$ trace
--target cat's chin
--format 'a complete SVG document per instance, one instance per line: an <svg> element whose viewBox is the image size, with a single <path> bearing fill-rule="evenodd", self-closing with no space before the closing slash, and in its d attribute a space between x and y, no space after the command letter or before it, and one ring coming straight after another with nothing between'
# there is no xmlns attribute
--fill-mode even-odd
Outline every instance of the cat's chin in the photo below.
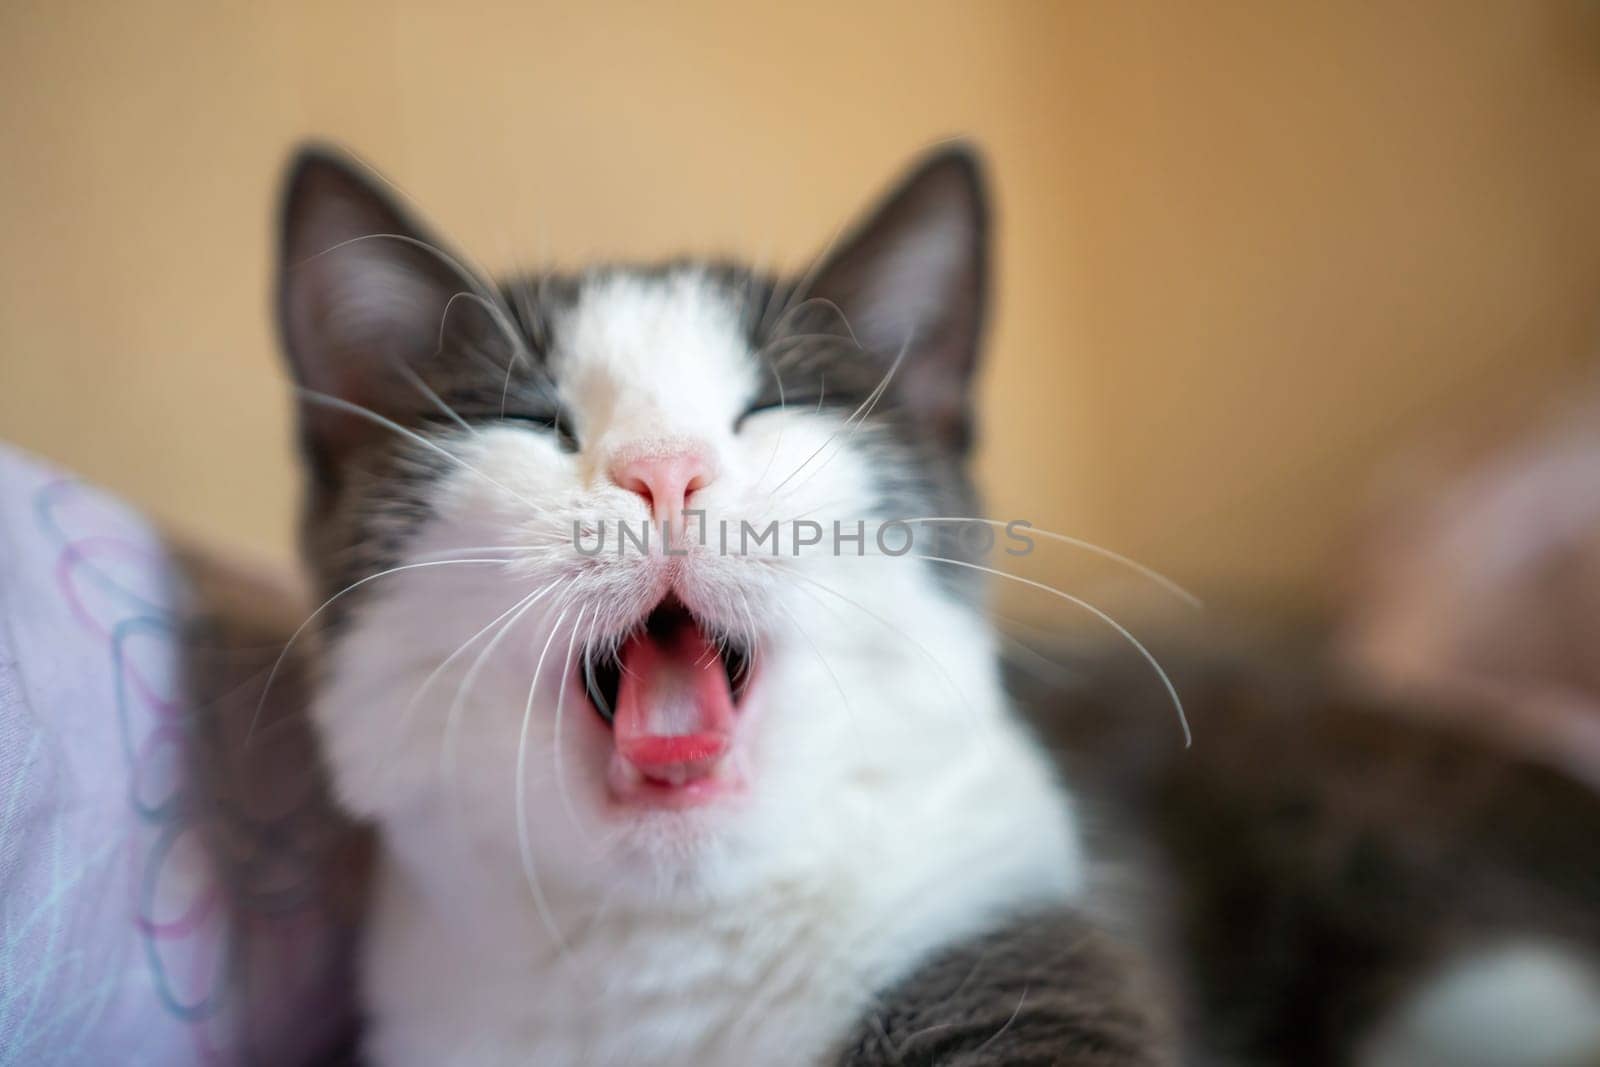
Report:
<svg viewBox="0 0 1600 1067"><path fill-rule="evenodd" d="M643 811L686 811L724 803L736 803L747 793L747 780L739 761L730 757L719 759L709 775L679 784L648 778L634 765L614 751L607 770L606 785L610 811L620 816Z"/></svg>

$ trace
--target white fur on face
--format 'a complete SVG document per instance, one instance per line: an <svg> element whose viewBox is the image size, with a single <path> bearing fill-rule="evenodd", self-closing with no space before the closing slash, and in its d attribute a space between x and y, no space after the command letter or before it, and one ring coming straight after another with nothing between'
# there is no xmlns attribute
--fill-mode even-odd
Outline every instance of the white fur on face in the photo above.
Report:
<svg viewBox="0 0 1600 1067"><path fill-rule="evenodd" d="M1067 808L1043 761L1008 719L987 624L911 558L835 556L829 543L792 555L791 519L868 524L881 513L870 433L812 409L761 412L735 426L768 369L749 351L736 298L692 269L648 278L618 274L592 281L555 329L549 365L581 447L568 455L549 436L506 425L439 439L464 462L431 486L432 511L398 563L466 557L506 561L420 568L378 580L333 647L317 714L346 804L381 823L386 851L384 902L371 948L369 994L383 1063L618 1062L637 1054L657 1063L797 1062L826 1052L871 994L937 946L980 929L1008 907L1076 892L1080 862ZM574 661L585 646L619 640L671 588L709 628L751 641L759 660L730 760L747 785L741 794L688 812L618 809L606 790L612 736L589 707ZM708 543L683 559L616 553L614 523L645 520L647 505L605 474L616 453L666 442L700 448L716 476L689 501L710 523ZM736 554L741 521L760 529L778 519L781 554ZM572 549L573 522L613 525L605 552L588 559ZM717 521L727 520L734 543L721 555Z"/></svg>

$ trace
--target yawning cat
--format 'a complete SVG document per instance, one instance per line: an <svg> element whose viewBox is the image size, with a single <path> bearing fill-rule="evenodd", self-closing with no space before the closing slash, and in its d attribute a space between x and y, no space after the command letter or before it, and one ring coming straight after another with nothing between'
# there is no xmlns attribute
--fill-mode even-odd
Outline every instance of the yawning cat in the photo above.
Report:
<svg viewBox="0 0 1600 1067"><path fill-rule="evenodd" d="M352 165L313 150L295 163L286 199L281 307L285 343L304 394L303 436L312 475L305 544L328 593L359 583L330 607L316 714L343 802L380 826L383 860L365 975L373 1054L380 1063L808 1063L828 1057L882 992L929 955L1027 907L1071 901L1085 878L1070 806L1045 759L1007 712L991 636L970 583L877 537L885 520L971 514L962 462L971 437L968 387L984 313L986 210L974 157L955 147L930 157L804 279L782 282L730 267L689 262L521 278L493 288L424 232ZM910 553L957 560L955 541L941 538ZM776 550L738 538L778 521ZM644 548L617 535L647 520L656 535ZM831 535L816 547L796 544L808 518Z"/></svg>
<svg viewBox="0 0 1600 1067"><path fill-rule="evenodd" d="M1216 1042L1191 1036L1245 1000L1266 1012L1277 973L1246 967L1281 950L1311 968L1334 963L1291 924L1249 934L1249 921L1304 905L1316 878L1286 886L1248 847L1252 814L1299 802L1278 787L1253 793L1240 745L1295 787L1342 779L1297 776L1295 754L1358 766L1333 730L1324 749L1286 743L1306 720L1253 717L1247 733L1212 715L1195 757L1183 757L1170 714L1077 718L1083 779L1131 765L1100 793L1123 803L1129 840L1169 852L1152 906L1167 914L1133 942L1170 961L1153 979L1088 918L1090 876L1073 793L1013 710L977 579L995 540L960 536L978 513L965 465L973 439L971 392L988 285L987 202L974 155L952 146L930 155L801 277L775 278L717 262L613 266L490 282L416 224L360 167L327 150L306 150L292 166L284 209L280 309L284 341L297 382L308 483L304 549L323 593L314 715L342 803L377 826L381 852L364 968L368 1055L383 1065L962 1063L1155 1064L1199 1049L1288 1049L1293 1012ZM1314 870L1354 839L1288 839L1318 854L1282 870ZM1385 820L1340 794L1331 809L1377 825ZM1167 732L1118 749L1122 729L1155 724ZM1351 1034L1375 1020L1373 995L1348 1015Z"/></svg>

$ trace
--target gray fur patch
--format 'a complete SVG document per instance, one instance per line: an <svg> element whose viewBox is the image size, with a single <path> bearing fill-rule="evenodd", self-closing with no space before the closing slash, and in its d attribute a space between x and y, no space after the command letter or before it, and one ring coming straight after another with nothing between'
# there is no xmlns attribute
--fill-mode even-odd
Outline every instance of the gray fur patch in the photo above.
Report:
<svg viewBox="0 0 1600 1067"><path fill-rule="evenodd" d="M1079 915L1063 910L1022 916L986 936L942 953L880 999L880 1007L861 1023L837 1062L843 1067L902 1067L1072 1064L1076 1067L1149 1067L1174 1062L1165 1027L1127 953Z"/></svg>

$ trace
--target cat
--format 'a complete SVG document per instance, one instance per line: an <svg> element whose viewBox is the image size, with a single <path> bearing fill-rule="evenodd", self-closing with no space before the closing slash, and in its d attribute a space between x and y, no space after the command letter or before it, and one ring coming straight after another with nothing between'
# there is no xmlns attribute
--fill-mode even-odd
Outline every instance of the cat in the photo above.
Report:
<svg viewBox="0 0 1600 1067"><path fill-rule="evenodd" d="M1008 709L988 627L969 576L880 552L873 528L838 553L796 546L800 519L872 524L895 518L970 514L971 378L985 311L987 211L974 155L954 146L926 160L802 280L692 262L535 276L492 287L414 222L359 168L317 149L294 162L285 200L281 305L284 344L303 396L301 429L310 476L305 536L308 564L326 593L350 588L328 608L315 715L342 803L378 826L383 847L365 977L371 1056L379 1063L818 1063L835 1054L876 993L892 986L932 953L1024 909L1067 904L1084 890L1084 862L1068 795ZM781 550L722 551L693 537L684 510L758 528L780 519ZM644 551L581 552L606 527L648 521L673 532ZM963 558L944 536L918 554Z"/></svg>
<svg viewBox="0 0 1600 1067"><path fill-rule="evenodd" d="M1168 715L1141 714L1170 732L1127 749L1130 723L1093 713L1112 690L1014 700L980 579L993 545L965 535L981 515L967 465L975 439L972 393L990 285L989 206L977 154L956 143L930 153L799 277L777 277L722 262L688 260L489 280L417 222L364 167L331 149L309 146L290 165L282 208L278 306L283 345L295 381L306 478L303 555L319 590L313 717L340 804L378 829L376 876L362 970L366 1057L381 1065L1063 1063L1127 1067L1290 1047L1280 1028L1238 1024L1238 1041L1201 1034L1259 993L1226 968L1226 925L1285 887L1261 876L1207 911L1205 847L1172 797L1211 797L1199 769L1237 776L1239 760L1187 759ZM1157 853L1125 860L1153 890L1131 933L1095 892L1104 825ZM1250 825L1231 809L1211 827Z"/></svg>

